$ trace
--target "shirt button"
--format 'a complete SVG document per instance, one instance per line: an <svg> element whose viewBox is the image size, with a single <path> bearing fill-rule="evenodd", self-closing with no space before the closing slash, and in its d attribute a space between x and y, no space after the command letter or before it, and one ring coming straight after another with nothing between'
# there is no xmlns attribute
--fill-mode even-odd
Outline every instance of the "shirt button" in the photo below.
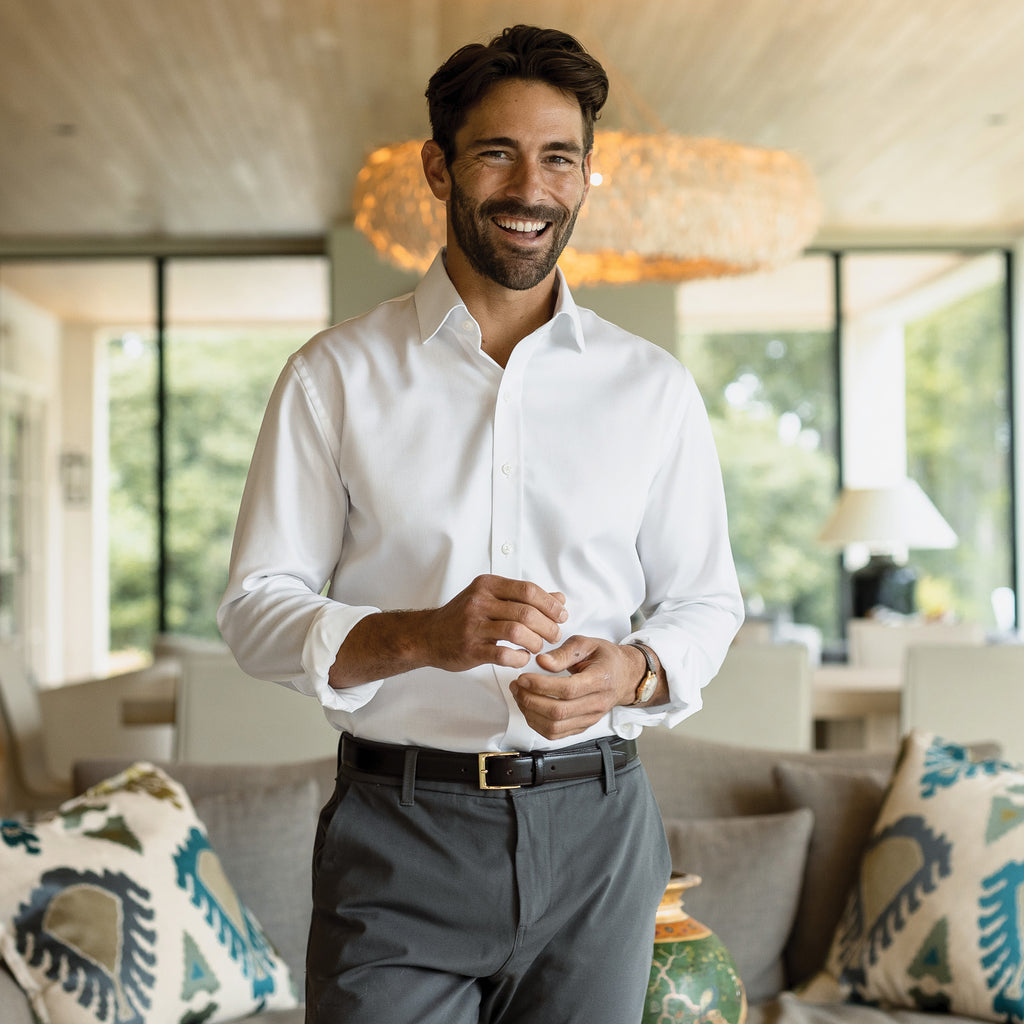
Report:
<svg viewBox="0 0 1024 1024"><path fill-rule="evenodd" d="M509 463L505 462L501 467L501 472L507 477L511 475L513 471L513 466Z"/></svg>
<svg viewBox="0 0 1024 1024"><path fill-rule="evenodd" d="M463 321L462 328L467 331L472 331L474 327L474 322L468 319Z"/></svg>
<svg viewBox="0 0 1024 1024"><path fill-rule="evenodd" d="M511 554L513 550L513 546L510 542L506 542L502 544L501 549L502 554L506 555L506 556Z"/></svg>
<svg viewBox="0 0 1024 1024"><path fill-rule="evenodd" d="M513 395L507 391L503 393L503 401L506 405L511 403L513 400Z"/></svg>

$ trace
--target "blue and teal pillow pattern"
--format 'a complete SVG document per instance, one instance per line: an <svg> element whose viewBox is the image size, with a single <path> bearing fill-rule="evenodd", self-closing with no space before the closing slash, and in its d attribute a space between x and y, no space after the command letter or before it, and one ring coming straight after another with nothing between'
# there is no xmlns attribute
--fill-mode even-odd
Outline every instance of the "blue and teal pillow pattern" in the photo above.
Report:
<svg viewBox="0 0 1024 1024"><path fill-rule="evenodd" d="M1024 1021L1024 770L997 760L972 761L964 748L916 731L905 738L893 777L863 856L858 879L833 938L826 969L846 999L874 1005L946 1012L999 1022Z"/></svg>
<svg viewBox="0 0 1024 1024"><path fill-rule="evenodd" d="M155 766L141 763L62 806L54 816L35 824L0 822L0 955L29 997L34 1012L43 1024L215 1024L266 1009L291 1008L298 1005L289 971L229 881L183 788Z"/></svg>

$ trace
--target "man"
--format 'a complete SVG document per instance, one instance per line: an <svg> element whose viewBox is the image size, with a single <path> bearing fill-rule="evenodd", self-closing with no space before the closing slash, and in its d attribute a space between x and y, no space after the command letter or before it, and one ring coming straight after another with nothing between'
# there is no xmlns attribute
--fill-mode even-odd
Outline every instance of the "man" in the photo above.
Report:
<svg viewBox="0 0 1024 1024"><path fill-rule="evenodd" d="M628 1023L640 1018L651 958L654 912L670 870L664 832L633 742L644 725L676 722L700 707L700 688L716 673L743 614L728 542L720 474L703 406L689 374L670 355L576 307L556 264L589 189L593 125L607 94L607 76L575 39L559 32L517 25L486 45L464 46L435 73L427 90L433 134L422 150L425 179L447 209L447 244L415 291L319 335L291 358L270 401L243 497L220 626L243 668L316 697L342 735L337 792L322 814L314 851L314 910L307 964L307 1020L316 1024Z"/></svg>

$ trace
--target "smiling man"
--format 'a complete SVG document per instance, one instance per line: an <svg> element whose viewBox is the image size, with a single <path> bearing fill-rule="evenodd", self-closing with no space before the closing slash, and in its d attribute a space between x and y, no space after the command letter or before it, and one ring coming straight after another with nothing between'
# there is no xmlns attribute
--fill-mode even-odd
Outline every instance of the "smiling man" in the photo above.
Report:
<svg viewBox="0 0 1024 1024"><path fill-rule="evenodd" d="M314 851L314 907L307 962L307 1023L530 1024L627 1024L640 1018L652 952L653 915L670 870L664 830L635 746L643 726L672 725L700 707L700 689L714 676L743 615L729 544L720 474L703 406L689 373L670 355L576 305L556 265L588 193L594 124L607 95L606 73L573 37L557 31L517 25L490 42L463 47L436 71L427 90L433 135L422 151L425 179L447 210L447 243L415 291L315 337L289 361L270 400L243 498L219 626L244 669L316 697L341 734L336 791L321 815Z"/></svg>
<svg viewBox="0 0 1024 1024"><path fill-rule="evenodd" d="M542 82L514 79L497 85L473 108L458 133L454 149L447 154L435 139L424 145L424 169L435 196L447 201L451 227L457 251L480 278L515 291L533 290L551 276L557 260L568 241L589 186L590 151L584 153L579 102ZM506 131L516 126L516 136L486 134L496 125ZM482 197L476 204L467 189Z"/></svg>

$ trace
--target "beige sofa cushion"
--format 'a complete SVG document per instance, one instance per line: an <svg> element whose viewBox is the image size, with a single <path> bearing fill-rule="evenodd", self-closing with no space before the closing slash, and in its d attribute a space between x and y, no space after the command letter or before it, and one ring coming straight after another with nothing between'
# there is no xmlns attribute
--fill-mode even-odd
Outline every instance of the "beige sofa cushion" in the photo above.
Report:
<svg viewBox="0 0 1024 1024"><path fill-rule="evenodd" d="M805 765L823 769L891 772L897 751L841 751L788 752L736 746L697 739L674 730L657 727L644 730L639 741L641 757L663 816L667 819L724 817L734 815L769 814L791 809L781 794L774 775L774 767L780 763Z"/></svg>
<svg viewBox="0 0 1024 1024"><path fill-rule="evenodd" d="M786 986L782 952L792 926L800 893L806 851L813 823L812 812L802 809L790 813L713 819L669 820L666 826L674 871L700 875L702 883L684 893L683 908L694 918L713 930L731 952L750 1001L764 1000Z"/></svg>
<svg viewBox="0 0 1024 1024"><path fill-rule="evenodd" d="M792 986L805 981L823 967L828 947L856 878L861 854L882 803L890 773L815 768L804 764L782 762L775 767L775 775L782 796L789 808L807 808L813 813L814 822L795 923L786 951L787 974Z"/></svg>

